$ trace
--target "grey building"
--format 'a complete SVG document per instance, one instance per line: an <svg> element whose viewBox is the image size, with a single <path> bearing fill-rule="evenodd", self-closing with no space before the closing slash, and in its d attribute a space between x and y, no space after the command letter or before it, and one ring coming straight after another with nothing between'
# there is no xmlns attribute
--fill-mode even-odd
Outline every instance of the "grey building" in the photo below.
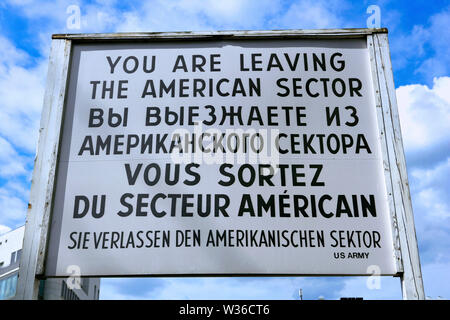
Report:
<svg viewBox="0 0 450 320"><path fill-rule="evenodd" d="M17 281L25 227L23 226L4 234L0 235L0 300L13 299L16 293ZM40 281L39 295L39 299L50 300L98 300L100 289L100 278L82 278L75 282L71 279L70 281L66 279L49 279Z"/></svg>

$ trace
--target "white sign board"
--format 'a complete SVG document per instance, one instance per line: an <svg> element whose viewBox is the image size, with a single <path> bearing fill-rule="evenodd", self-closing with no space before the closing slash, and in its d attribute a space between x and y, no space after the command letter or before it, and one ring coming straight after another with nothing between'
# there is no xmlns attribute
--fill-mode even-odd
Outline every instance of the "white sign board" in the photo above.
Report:
<svg viewBox="0 0 450 320"><path fill-rule="evenodd" d="M382 140L379 130L370 57L365 38L351 39L292 39L181 41L89 44L74 44L63 123L46 268L46 276L66 276L71 265L78 266L83 276L244 274L255 275L334 275L397 274L391 215L383 165Z"/></svg>

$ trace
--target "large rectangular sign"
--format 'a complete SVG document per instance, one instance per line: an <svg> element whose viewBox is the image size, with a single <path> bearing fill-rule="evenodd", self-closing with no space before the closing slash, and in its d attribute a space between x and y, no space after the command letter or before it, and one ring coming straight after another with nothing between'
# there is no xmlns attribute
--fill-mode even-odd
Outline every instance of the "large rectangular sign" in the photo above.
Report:
<svg viewBox="0 0 450 320"><path fill-rule="evenodd" d="M50 238L45 274L49 276L66 276L75 265L84 276L246 274L338 275L398 274L394 243L394 233L383 159L383 137L380 133L373 76L374 71L366 38L344 39L269 39L260 40L204 40L92 43L73 43L52 213Z"/></svg>

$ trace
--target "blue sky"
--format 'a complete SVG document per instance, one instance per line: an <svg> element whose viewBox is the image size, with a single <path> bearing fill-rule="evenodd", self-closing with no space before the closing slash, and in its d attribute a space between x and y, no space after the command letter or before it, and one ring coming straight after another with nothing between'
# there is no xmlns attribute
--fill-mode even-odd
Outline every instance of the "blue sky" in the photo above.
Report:
<svg viewBox="0 0 450 320"><path fill-rule="evenodd" d="M51 35L56 33L148 31L179 31L342 28L366 27L367 14L366 10L369 5L378 5L381 10L381 26L389 28L389 39L415 217L426 296L450 298L450 241L450 134L450 1L333 1L231 0L227 1L195 0L120 1L110 0L85 1L65 0L58 1L4 0L0 5L0 233L24 224L42 105ZM365 278L337 278L272 278L102 279L101 298L116 299L210 299L298 299L298 289L302 287L305 299L317 299L320 295L330 300L343 296L363 296L368 299L397 299L401 297L399 279L383 278L380 290L368 290ZM67 24L69 5L78 5L81 11L81 29L68 29Z"/></svg>

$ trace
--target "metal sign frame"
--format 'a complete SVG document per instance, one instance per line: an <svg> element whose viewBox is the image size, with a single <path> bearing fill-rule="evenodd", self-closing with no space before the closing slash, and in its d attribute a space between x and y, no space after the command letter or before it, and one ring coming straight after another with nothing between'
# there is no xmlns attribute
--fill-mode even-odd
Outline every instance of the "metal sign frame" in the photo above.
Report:
<svg viewBox="0 0 450 320"><path fill-rule="evenodd" d="M16 299L37 299L39 284L39 279L43 279L50 226L57 167L64 111L68 87L68 79L73 44L95 42L117 43L126 41L131 42L197 40L210 41L244 39L338 39L361 38L366 39L370 57L370 63L375 94L378 127L383 157L383 162L393 234L394 245L398 275L401 280L403 299L421 299L425 298L412 208L396 98L387 34L387 28L379 29L337 29L313 30L255 31L149 33L79 34L63 34L53 35L45 94L40 126L40 134L32 181L25 228L22 257L20 264L18 284Z"/></svg>

